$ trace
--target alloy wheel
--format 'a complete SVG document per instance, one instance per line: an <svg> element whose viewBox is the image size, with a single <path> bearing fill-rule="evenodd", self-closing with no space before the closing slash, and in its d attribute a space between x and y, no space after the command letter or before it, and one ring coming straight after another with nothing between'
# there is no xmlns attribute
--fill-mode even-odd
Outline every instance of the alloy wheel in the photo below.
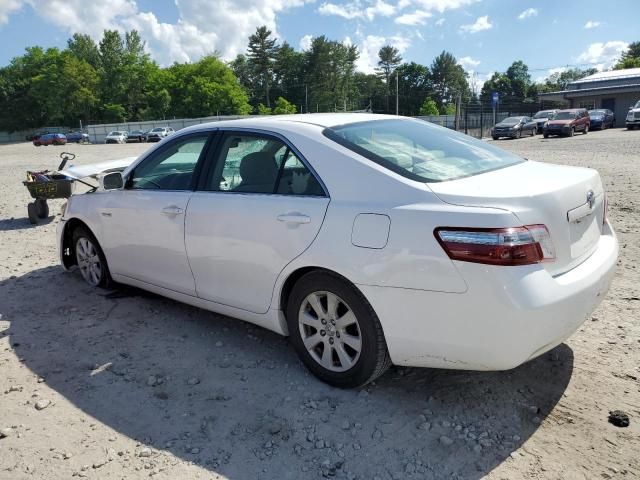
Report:
<svg viewBox="0 0 640 480"><path fill-rule="evenodd" d="M103 272L102 263L96 247L91 240L86 237L79 237L76 243L76 258L78 267L83 278L87 283L93 286L98 286L102 280Z"/></svg>
<svg viewBox="0 0 640 480"><path fill-rule="evenodd" d="M298 322L300 334L305 347L312 358L325 369L334 372L344 372L353 367L359 359L362 348L362 336L360 326L354 313L347 303L335 294L325 291L318 291L309 294L302 303L298 315Z"/></svg>

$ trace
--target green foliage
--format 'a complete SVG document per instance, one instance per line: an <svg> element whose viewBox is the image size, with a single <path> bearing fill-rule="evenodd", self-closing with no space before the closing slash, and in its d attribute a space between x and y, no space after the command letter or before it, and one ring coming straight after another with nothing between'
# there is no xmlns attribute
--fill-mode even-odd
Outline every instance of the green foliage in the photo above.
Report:
<svg viewBox="0 0 640 480"><path fill-rule="evenodd" d="M456 113L456 105L453 103L448 103L440 108L440 113L443 115L455 115Z"/></svg>
<svg viewBox="0 0 640 480"><path fill-rule="evenodd" d="M434 100L429 97L427 97L424 101L420 109L419 115L430 116L439 115L439 111L437 105Z"/></svg>
<svg viewBox="0 0 640 480"><path fill-rule="evenodd" d="M108 123L121 123L126 121L126 111L124 107L119 104L105 104L103 110L103 116L104 120Z"/></svg>
<svg viewBox="0 0 640 480"><path fill-rule="evenodd" d="M640 41L630 43L626 51L622 54L620 59L613 68L614 70L630 68L640 68Z"/></svg>
<svg viewBox="0 0 640 480"><path fill-rule="evenodd" d="M296 105L291 103L282 97L278 97L276 104L272 112L277 115L282 114L295 114L297 111Z"/></svg>
<svg viewBox="0 0 640 480"><path fill-rule="evenodd" d="M598 72L596 68L583 69L574 68L552 74L545 80L544 84L538 85L538 90L540 93L545 92L551 92L565 90L568 84L573 81L580 79Z"/></svg>
<svg viewBox="0 0 640 480"><path fill-rule="evenodd" d="M257 27L256 32L249 37L248 50L248 62L256 79L258 80L261 88L265 93L266 105L270 108L270 88L272 80L273 70L273 65L278 49L275 39L271 37L272 32L265 26Z"/></svg>
<svg viewBox="0 0 640 480"><path fill-rule="evenodd" d="M258 116L259 115L270 115L272 114L272 110L268 107L261 103L259 103L257 107Z"/></svg>
<svg viewBox="0 0 640 480"><path fill-rule="evenodd" d="M436 57L430 67L431 79L433 86L433 97L440 110L444 111L447 104L454 103L459 96L464 103L470 96L470 91L467 79L467 75L463 68L457 62L456 58L449 52L444 51Z"/></svg>

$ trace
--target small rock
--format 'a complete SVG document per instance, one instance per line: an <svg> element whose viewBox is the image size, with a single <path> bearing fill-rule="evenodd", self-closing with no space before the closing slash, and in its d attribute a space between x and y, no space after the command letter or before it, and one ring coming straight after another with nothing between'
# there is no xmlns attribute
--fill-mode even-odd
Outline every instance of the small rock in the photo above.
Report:
<svg viewBox="0 0 640 480"><path fill-rule="evenodd" d="M93 469L98 469L105 465L108 462L105 460L100 460L92 464Z"/></svg>
<svg viewBox="0 0 640 480"><path fill-rule="evenodd" d="M190 450L190 451L191 454L195 455L200 453L200 449L196 447L195 447Z"/></svg>
<svg viewBox="0 0 640 480"><path fill-rule="evenodd" d="M373 432L372 437L372 438L377 440L382 438L383 435L381 431L377 429Z"/></svg>
<svg viewBox="0 0 640 480"><path fill-rule="evenodd" d="M217 341L215 344L216 347L221 347L223 346L223 342L221 341Z"/></svg>
<svg viewBox="0 0 640 480"><path fill-rule="evenodd" d="M0 439L10 437L13 433L13 429L11 428L2 428L4 429L0 429Z"/></svg>
<svg viewBox="0 0 640 480"><path fill-rule="evenodd" d="M439 440L442 445L449 446L453 444L454 443L452 439L446 436L441 436L439 439Z"/></svg>
<svg viewBox="0 0 640 480"><path fill-rule="evenodd" d="M189 378L187 384L188 382L188 385L192 386L196 385L200 383L200 379L199 379L195 377L191 377L193 378Z"/></svg>
<svg viewBox="0 0 640 480"><path fill-rule="evenodd" d="M35 405L36 410L41 410L45 409L51 405L51 401L47 399L40 399L42 400L38 400Z"/></svg>
<svg viewBox="0 0 640 480"><path fill-rule="evenodd" d="M609 414L608 421L615 426L622 428L628 427L630 424L630 420L628 414L620 410L616 410L614 411L610 411Z"/></svg>
<svg viewBox="0 0 640 480"><path fill-rule="evenodd" d="M446 421L442 421L442 423L441 423L443 427L447 428L451 426L451 423L450 422L445 420Z"/></svg>
<svg viewBox="0 0 640 480"><path fill-rule="evenodd" d="M278 434L281 430L281 425L275 423L270 425L269 430L270 434L274 435Z"/></svg>
<svg viewBox="0 0 640 480"><path fill-rule="evenodd" d="M152 453L151 449L149 448L142 448L138 453L138 457L147 458L147 457L151 457Z"/></svg>
<svg viewBox="0 0 640 480"><path fill-rule="evenodd" d="M149 376L147 380L147 386L151 386L151 387L156 385L158 381L156 377L152 375L153 376Z"/></svg>
<svg viewBox="0 0 640 480"><path fill-rule="evenodd" d="M68 459L72 458L72 454L66 452L64 453L63 454L63 459L68 460Z"/></svg>
<svg viewBox="0 0 640 480"><path fill-rule="evenodd" d="M344 420L342 423L341 428L344 430L349 430L350 428L350 422L348 420Z"/></svg>

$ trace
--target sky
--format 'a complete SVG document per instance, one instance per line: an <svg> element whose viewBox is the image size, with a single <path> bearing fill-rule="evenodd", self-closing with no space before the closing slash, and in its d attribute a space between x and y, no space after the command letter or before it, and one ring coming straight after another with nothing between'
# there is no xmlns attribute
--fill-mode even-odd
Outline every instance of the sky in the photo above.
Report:
<svg viewBox="0 0 640 480"><path fill-rule="evenodd" d="M450 51L477 82L481 83L497 71L504 71L514 60L522 60L529 66L533 80L539 81L551 74L571 66L609 68L630 42L640 40L640 0L591 0L571 1L545 0L102 0L0 0L0 67L8 64L13 57L21 55L27 46L63 47L73 32L87 33L98 41L104 29L138 30L146 41L149 53L162 66L196 60L206 54L217 52L227 61L246 51L247 37L260 25L267 25L281 42L286 41L299 50L307 48L312 37L324 35L331 39L358 45L360 52L357 66L360 71L373 72L380 47L388 43L399 49L404 60L429 65L442 50Z"/></svg>

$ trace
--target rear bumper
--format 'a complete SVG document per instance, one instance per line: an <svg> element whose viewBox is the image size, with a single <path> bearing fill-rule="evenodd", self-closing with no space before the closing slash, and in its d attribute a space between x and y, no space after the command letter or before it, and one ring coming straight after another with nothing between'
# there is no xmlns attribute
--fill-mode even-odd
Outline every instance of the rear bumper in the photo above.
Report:
<svg viewBox="0 0 640 480"><path fill-rule="evenodd" d="M474 370L504 370L513 368L555 347L571 336L591 314L606 294L613 277L618 254L618 243L612 228L607 224L594 253L584 262L567 273L554 277L539 265L520 267L500 267L461 262L454 263L469 286L467 292L461 294L433 292L383 287L359 286L379 316L384 331L392 361L397 365Z"/></svg>

